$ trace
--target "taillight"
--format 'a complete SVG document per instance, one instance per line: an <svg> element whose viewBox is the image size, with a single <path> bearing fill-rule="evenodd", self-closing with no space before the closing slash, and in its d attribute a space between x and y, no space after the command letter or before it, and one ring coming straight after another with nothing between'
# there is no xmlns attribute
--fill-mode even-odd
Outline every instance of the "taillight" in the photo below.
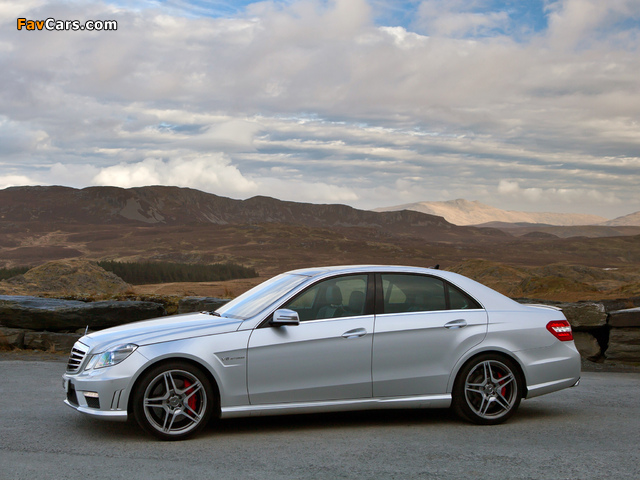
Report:
<svg viewBox="0 0 640 480"><path fill-rule="evenodd" d="M567 320L563 320L561 321L552 321L548 323L546 327L549 332L555 336L558 340L563 341L569 341L573 340L573 336L571 326Z"/></svg>

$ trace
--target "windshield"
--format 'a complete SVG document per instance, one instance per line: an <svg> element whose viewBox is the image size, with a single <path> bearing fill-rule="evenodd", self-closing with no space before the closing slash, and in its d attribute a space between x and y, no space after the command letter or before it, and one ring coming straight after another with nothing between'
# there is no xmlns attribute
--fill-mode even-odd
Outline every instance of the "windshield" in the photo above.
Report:
<svg viewBox="0 0 640 480"><path fill-rule="evenodd" d="M263 311L284 295L307 280L310 277L294 274L282 274L260 284L248 291L216 310L217 313L224 317L244 320L250 318Z"/></svg>

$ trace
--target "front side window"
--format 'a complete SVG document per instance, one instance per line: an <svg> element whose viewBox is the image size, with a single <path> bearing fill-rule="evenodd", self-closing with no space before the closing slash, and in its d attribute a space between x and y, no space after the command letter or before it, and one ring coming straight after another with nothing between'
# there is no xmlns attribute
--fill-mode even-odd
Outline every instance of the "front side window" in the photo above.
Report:
<svg viewBox="0 0 640 480"><path fill-rule="evenodd" d="M301 321L317 320L322 319L364 315L365 311L368 276L364 275L350 275L333 278L321 281L313 285L295 297L281 308L291 309L297 312Z"/></svg>
<svg viewBox="0 0 640 480"><path fill-rule="evenodd" d="M438 278L421 275L395 274L381 274L383 302L377 302L382 304L383 313L398 313L428 311L435 311L455 309L474 309L481 308L477 302L456 287Z"/></svg>

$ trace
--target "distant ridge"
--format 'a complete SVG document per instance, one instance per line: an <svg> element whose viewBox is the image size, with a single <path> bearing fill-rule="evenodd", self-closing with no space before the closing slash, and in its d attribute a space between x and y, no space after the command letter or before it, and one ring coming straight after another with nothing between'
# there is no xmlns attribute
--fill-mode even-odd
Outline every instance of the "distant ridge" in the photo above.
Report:
<svg viewBox="0 0 640 480"><path fill-rule="evenodd" d="M634 213L620 217L614 219L603 223L600 225L609 226L640 226L640 211Z"/></svg>
<svg viewBox="0 0 640 480"><path fill-rule="evenodd" d="M469 201L462 198L444 202L421 202L388 207L377 208L373 211L386 212L402 210L410 210L433 215L441 216L451 223L462 226L485 224L491 222L533 224L541 224L557 226L567 226L603 224L608 219L596 215L555 213L549 212L527 212L502 210L476 201Z"/></svg>
<svg viewBox="0 0 640 480"><path fill-rule="evenodd" d="M338 204L315 204L284 201L269 197L258 196L243 200L236 200L192 189L169 186L152 186L131 188L105 187L91 187L80 189L58 186L23 186L0 190L0 219L4 222L53 223L87 225L128 225L169 226L203 224L226 225L280 224L299 225L314 228L344 228L357 227L389 229L395 232L426 232L431 240L469 236L493 238L510 236L498 230L454 226L439 216L412 211L375 212Z"/></svg>

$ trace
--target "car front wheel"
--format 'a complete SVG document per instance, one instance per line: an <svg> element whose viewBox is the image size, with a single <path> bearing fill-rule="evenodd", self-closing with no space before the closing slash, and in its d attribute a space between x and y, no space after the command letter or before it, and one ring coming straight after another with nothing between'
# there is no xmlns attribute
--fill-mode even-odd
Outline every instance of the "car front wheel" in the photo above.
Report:
<svg viewBox="0 0 640 480"><path fill-rule="evenodd" d="M454 385L453 396L453 409L459 416L477 424L490 425L502 423L512 416L519 406L523 391L518 368L512 360L498 355L490 354L483 354L467 363L460 371Z"/></svg>
<svg viewBox="0 0 640 480"><path fill-rule="evenodd" d="M164 363L146 372L138 383L133 395L133 413L136 420L143 429L163 440L179 440L189 437L203 428L208 422L211 416L215 399L211 385L207 377L197 368L186 362L176 361L169 363Z"/></svg>

